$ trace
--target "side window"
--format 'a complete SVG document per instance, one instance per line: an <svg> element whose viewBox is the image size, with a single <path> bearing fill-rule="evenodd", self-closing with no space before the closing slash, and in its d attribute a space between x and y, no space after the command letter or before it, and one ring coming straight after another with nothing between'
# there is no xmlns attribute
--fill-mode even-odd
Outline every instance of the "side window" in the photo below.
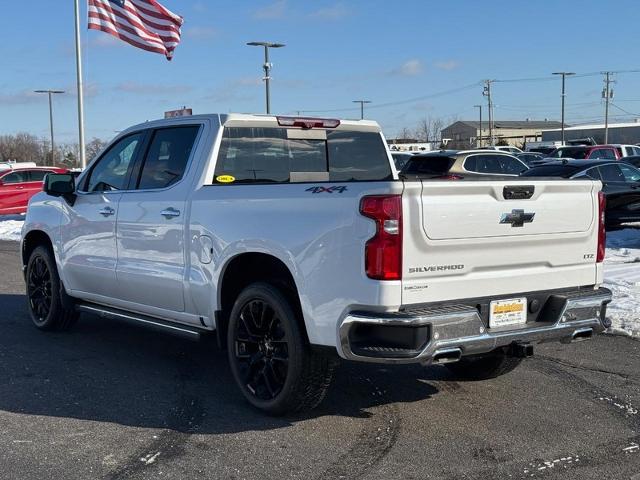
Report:
<svg viewBox="0 0 640 480"><path fill-rule="evenodd" d="M624 165L620 165L619 168L621 169L623 174L626 181L631 182L639 182L640 180L640 171L631 167Z"/></svg>
<svg viewBox="0 0 640 480"><path fill-rule="evenodd" d="M601 180L601 177L597 167L596 168L592 168L585 171L584 175L592 179L597 180Z"/></svg>
<svg viewBox="0 0 640 480"><path fill-rule="evenodd" d="M616 160L616 156L614 150L612 149L594 149L589 156L589 158L594 159Z"/></svg>
<svg viewBox="0 0 640 480"><path fill-rule="evenodd" d="M617 165L609 164L598 167L603 181L606 182L624 182L625 180L623 173Z"/></svg>
<svg viewBox="0 0 640 480"><path fill-rule="evenodd" d="M32 170L28 173L30 173L30 181L35 182L39 181L43 181L45 176L51 172L44 170Z"/></svg>
<svg viewBox="0 0 640 480"><path fill-rule="evenodd" d="M498 174L503 173L501 164L500 163L500 159L501 155L492 155L475 155L466 159L465 162L465 168L470 171L486 174ZM469 169L469 165L473 165L473 169Z"/></svg>
<svg viewBox="0 0 640 480"><path fill-rule="evenodd" d="M184 173L200 127L195 125L185 127L175 127L159 129L155 131L144 161L137 189L155 189L168 187L180 180Z"/></svg>
<svg viewBox="0 0 640 480"><path fill-rule="evenodd" d="M474 156L470 157L469 157L465 160L464 167L467 171L477 172L477 158Z"/></svg>
<svg viewBox="0 0 640 480"><path fill-rule="evenodd" d="M1 179L4 184L10 184L26 182L28 181L28 172L24 171L25 172L14 172L5 176Z"/></svg>
<svg viewBox="0 0 640 480"><path fill-rule="evenodd" d="M502 167L501 173L517 175L528 169L521 162L513 158L506 156L502 157L504 158L500 158L500 162Z"/></svg>
<svg viewBox="0 0 640 480"><path fill-rule="evenodd" d="M110 148L97 162L94 166L85 185L87 192L119 190L125 189L127 185L129 173L143 137L143 133L137 133L128 136L122 139Z"/></svg>

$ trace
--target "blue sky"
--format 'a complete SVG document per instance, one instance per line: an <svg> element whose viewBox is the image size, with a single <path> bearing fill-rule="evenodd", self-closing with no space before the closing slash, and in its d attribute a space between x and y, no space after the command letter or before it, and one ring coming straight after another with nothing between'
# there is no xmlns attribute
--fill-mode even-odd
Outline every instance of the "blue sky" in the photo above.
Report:
<svg viewBox="0 0 640 480"><path fill-rule="evenodd" d="M164 111L188 105L196 112L264 112L264 88L261 79L262 50L244 45L247 41L262 40L286 43L287 47L273 51L272 111L290 114L300 110L332 117L356 118L360 112L352 100L364 98L373 101L365 116L379 121L388 137L426 117L477 119L475 104L483 103L481 80L539 78L535 81L497 82L493 87L496 119L559 119L560 79L542 78L559 69L583 73L640 68L633 28L640 18L637 0L625 0L451 1L314 1L164 0L163 5L184 17L183 36L172 63L162 56L136 49L101 32L86 30L86 5L82 5L87 136L108 139L131 124L161 117ZM0 25L4 39L0 48L3 67L0 74L0 134L26 131L41 136L48 136L48 112L46 98L31 93L33 89L63 88L69 93L55 97L56 137L63 142L76 140L75 66L72 0L32 0L28 2L4 2ZM567 81L567 122L580 123L601 120L604 114L601 99L602 75L576 77ZM631 119L640 109L640 73L615 74L613 119ZM438 94L460 88L456 93Z"/></svg>

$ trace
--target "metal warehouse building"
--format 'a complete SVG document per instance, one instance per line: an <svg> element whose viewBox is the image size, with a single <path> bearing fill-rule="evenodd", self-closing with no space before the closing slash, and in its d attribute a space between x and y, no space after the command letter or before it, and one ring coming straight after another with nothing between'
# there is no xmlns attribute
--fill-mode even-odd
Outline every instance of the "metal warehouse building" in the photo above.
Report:
<svg viewBox="0 0 640 480"><path fill-rule="evenodd" d="M512 121L494 120L493 125L493 131L494 141L511 145L518 146L528 142L541 140L542 130L562 127L561 123L556 121L538 121L532 120ZM455 122L442 130L442 138L447 140L447 148L458 149L466 149L489 144L489 125L488 121L483 122L481 126L479 121L464 120Z"/></svg>
<svg viewBox="0 0 640 480"><path fill-rule="evenodd" d="M608 142L615 144L635 144L640 142L640 119L639 121L628 123L617 123L609 124ZM585 125L565 127L565 139L567 140L588 138L591 137L599 144L604 143L604 124L593 124L589 125ZM542 141L561 141L561 129L553 129L542 131Z"/></svg>

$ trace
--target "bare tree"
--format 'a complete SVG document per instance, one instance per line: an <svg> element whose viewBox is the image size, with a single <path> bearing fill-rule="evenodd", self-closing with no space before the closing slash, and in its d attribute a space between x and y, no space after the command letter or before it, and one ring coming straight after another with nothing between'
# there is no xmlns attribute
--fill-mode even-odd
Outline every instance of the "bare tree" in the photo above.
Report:
<svg viewBox="0 0 640 480"><path fill-rule="evenodd" d="M14 135L6 135L0 136L0 161L34 162L40 164L46 162L47 152L47 144L45 144L35 136L27 133L18 133Z"/></svg>
<svg viewBox="0 0 640 480"><path fill-rule="evenodd" d="M87 160L89 161L99 154L107 144L108 143L96 137L95 137L88 143L87 143L85 147Z"/></svg>
<svg viewBox="0 0 640 480"><path fill-rule="evenodd" d="M397 140L406 140L413 139L414 135L410 129L405 126L401 128L396 136Z"/></svg>
<svg viewBox="0 0 640 480"><path fill-rule="evenodd" d="M444 127L444 122L441 118L425 117L419 121L415 133L416 138L423 142L439 142L441 138L441 132Z"/></svg>

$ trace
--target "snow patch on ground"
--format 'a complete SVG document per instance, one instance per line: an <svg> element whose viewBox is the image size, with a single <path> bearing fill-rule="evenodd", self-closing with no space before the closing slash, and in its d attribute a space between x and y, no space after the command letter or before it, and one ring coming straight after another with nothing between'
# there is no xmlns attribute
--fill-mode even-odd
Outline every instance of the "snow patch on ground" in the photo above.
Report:
<svg viewBox="0 0 640 480"><path fill-rule="evenodd" d="M0 217L0 240L5 241L19 241L21 233L22 226L24 222L24 215L5 215Z"/></svg>
<svg viewBox="0 0 640 480"><path fill-rule="evenodd" d="M640 229L632 228L608 233L604 272L604 286L612 290L614 299L607 309L607 315L612 321L612 331L629 335L640 337Z"/></svg>
<svg viewBox="0 0 640 480"><path fill-rule="evenodd" d="M627 228L622 230L608 233L604 273L604 286L611 289L614 295L613 302L608 306L607 313L612 321L612 332L640 337L640 228ZM0 240L9 241L19 241L24 218L20 215L11 215L9 216L0 216Z"/></svg>

